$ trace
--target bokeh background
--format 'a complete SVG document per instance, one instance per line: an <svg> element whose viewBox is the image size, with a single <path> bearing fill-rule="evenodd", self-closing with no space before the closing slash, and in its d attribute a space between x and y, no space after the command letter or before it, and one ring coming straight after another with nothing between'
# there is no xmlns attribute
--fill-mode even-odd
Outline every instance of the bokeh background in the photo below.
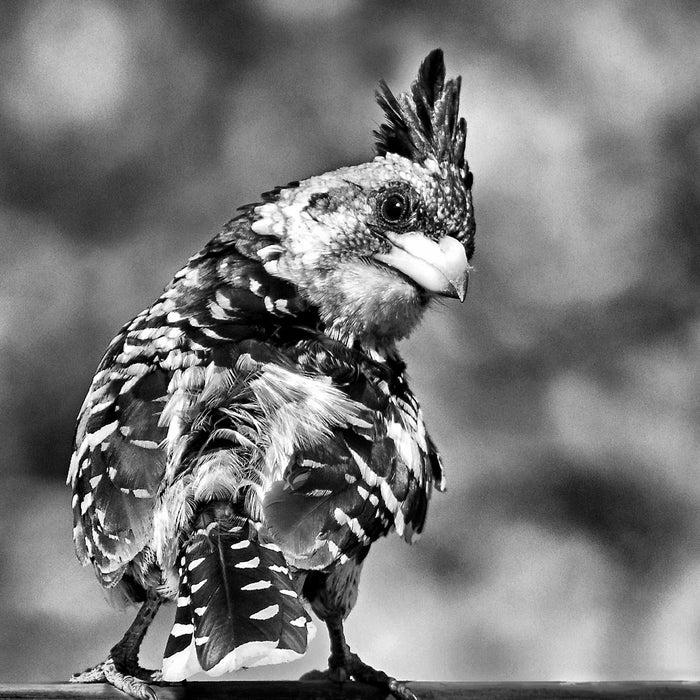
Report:
<svg viewBox="0 0 700 700"><path fill-rule="evenodd" d="M379 77L404 90L430 48L444 47L449 74L461 73L478 225L476 267L466 305L444 304L403 345L415 388L448 467L449 493L435 495L427 533L413 549L394 537L379 544L369 558L358 606L349 621L349 639L364 657L400 677L446 680L700 678L700 480L698 476L700 397L700 5L696 2L415 2L298 0L125 2L2 0L0 15L0 682L61 680L104 657L133 615L109 609L90 571L79 567L72 553L67 471L74 420L100 355L120 325L152 301L176 269L243 205L273 186L371 157L372 133L382 118L372 96ZM327 639L322 629L304 661L240 674L242 678L289 677L326 663ZM146 645L145 660L157 665L169 622L165 613Z"/></svg>

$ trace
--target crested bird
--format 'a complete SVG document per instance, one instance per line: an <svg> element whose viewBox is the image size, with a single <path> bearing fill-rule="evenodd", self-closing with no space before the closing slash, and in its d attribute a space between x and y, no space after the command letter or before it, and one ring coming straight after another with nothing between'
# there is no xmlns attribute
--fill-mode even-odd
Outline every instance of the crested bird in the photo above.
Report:
<svg viewBox="0 0 700 700"><path fill-rule="evenodd" d="M374 159L270 190L258 203L247 205L177 273L156 301L124 326L106 350L79 413L68 480L73 492L74 543L80 563L90 566L114 600L141 605L132 624L102 662L70 679L74 682L107 682L137 698L154 699L153 684L181 681L201 672L216 676L242 668L288 661L303 656L314 630L311 613L327 625L331 650L328 670L307 676L374 683L401 699L415 698L408 686L363 662L347 643L342 625L356 602L362 564L374 541L392 531L413 543L423 530L431 492L445 490L444 468L408 382L396 342L408 336L436 297L465 298L475 235L471 172L465 157L466 121L459 117L460 78L446 80L443 52L437 48L425 58L408 92L395 95L382 80L376 94L385 119L375 134ZM159 671L139 667L139 647L161 604L172 601L177 607Z"/></svg>

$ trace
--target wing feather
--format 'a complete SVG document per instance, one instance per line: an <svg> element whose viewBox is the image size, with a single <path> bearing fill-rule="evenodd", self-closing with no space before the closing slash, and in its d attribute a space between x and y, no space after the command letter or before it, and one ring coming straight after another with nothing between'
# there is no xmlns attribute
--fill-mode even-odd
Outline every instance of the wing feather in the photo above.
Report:
<svg viewBox="0 0 700 700"><path fill-rule="evenodd" d="M161 445L166 433L158 423L169 381L168 373L155 367L139 377L126 379L122 376L99 375L84 406L76 438L75 467L72 471L73 502L76 548L82 561L90 557L105 582L114 585L119 578L113 574L121 570L147 544L151 530L153 507L164 472L166 457Z"/></svg>

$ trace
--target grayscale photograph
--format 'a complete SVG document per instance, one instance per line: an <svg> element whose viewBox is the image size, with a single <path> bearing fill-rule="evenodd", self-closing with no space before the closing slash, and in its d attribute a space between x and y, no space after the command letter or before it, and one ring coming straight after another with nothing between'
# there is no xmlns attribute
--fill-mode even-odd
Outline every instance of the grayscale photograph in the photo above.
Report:
<svg viewBox="0 0 700 700"><path fill-rule="evenodd" d="M238 698L496 699L700 697L700 4L690 0L148 0L0 0L0 689L0 697L171 700Z"/></svg>

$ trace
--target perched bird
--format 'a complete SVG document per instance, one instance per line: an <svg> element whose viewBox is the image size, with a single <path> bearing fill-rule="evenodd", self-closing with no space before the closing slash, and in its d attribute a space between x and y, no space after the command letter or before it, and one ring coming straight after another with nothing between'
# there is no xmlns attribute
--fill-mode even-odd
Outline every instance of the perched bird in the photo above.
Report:
<svg viewBox="0 0 700 700"><path fill-rule="evenodd" d="M328 625L331 648L327 678L377 683L399 698L414 698L407 686L363 663L346 643L342 623L355 604L362 564L373 542L392 531L412 543L423 529L431 490L444 490L443 467L408 384L395 342L408 336L436 295L465 299L475 231L470 172L465 157L466 122L458 116L460 78L446 81L442 50L428 54L409 93L395 96L383 81L376 96L386 118L376 133L375 159L289 184L264 194L262 202L248 205L178 272L159 298L120 330L101 361L79 415L68 481L73 490L74 542L80 562L92 565L99 581L119 600L142 604L131 626L101 664L71 678L75 682L105 681L138 698L155 698L151 683L180 681L202 671L215 676L241 668L293 660L304 653L313 632L310 611ZM164 654L162 672L139 667L138 648L160 604L175 600L177 612Z"/></svg>

